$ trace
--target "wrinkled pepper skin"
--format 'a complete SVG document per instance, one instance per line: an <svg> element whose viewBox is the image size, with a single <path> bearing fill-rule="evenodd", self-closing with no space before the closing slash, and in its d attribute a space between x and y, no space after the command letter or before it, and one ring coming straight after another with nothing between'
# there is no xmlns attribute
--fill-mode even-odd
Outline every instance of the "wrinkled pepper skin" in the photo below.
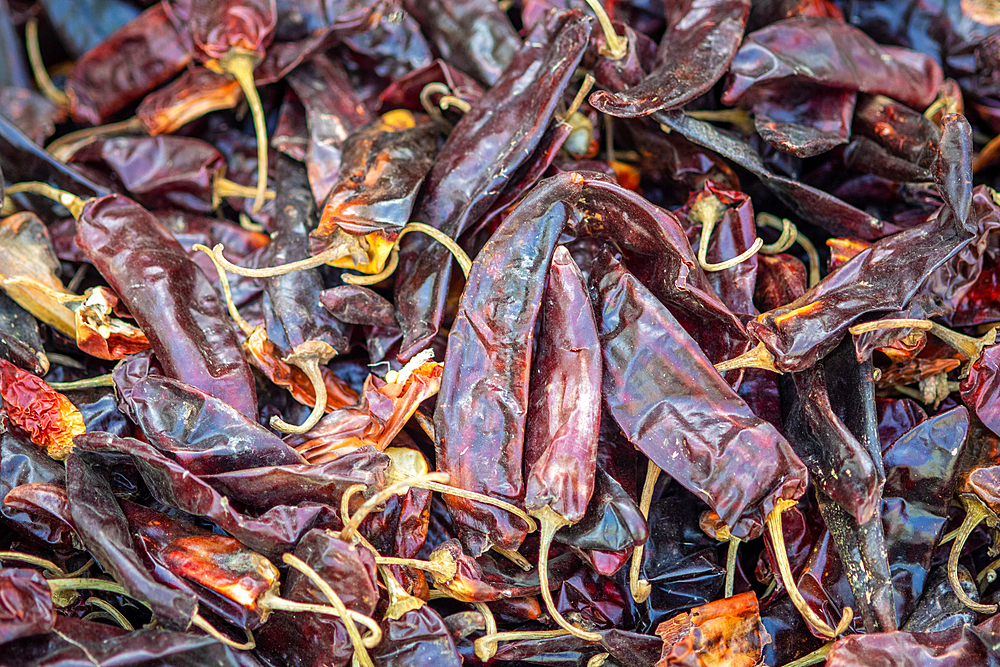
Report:
<svg viewBox="0 0 1000 667"><path fill-rule="evenodd" d="M607 251L597 259L591 278L591 297L597 313L605 368L603 390L607 406L629 440L663 470L714 509L737 537L745 539L760 535L765 518L779 499L796 499L804 493L808 477L805 467L775 427L759 419L725 382L676 319Z"/></svg>
<svg viewBox="0 0 1000 667"><path fill-rule="evenodd" d="M72 117L77 122L92 125L99 125L131 103L170 80L190 63L194 55L192 37L184 24L191 2L183 0L175 3L159 2L123 26L77 60L66 83L66 93L69 98Z"/></svg>
<svg viewBox="0 0 1000 667"><path fill-rule="evenodd" d="M595 487L595 471L601 415L601 355L596 326L583 276L567 249L561 245L555 251L550 269L542 310L542 325L538 348L532 363L532 377L528 408L533 417L527 424L525 440L526 497L525 506L529 511L548 506L572 524L583 518Z"/></svg>
<svg viewBox="0 0 1000 667"><path fill-rule="evenodd" d="M552 17L535 28L495 86L484 94L454 128L430 170L417 203L413 219L434 225L454 240L475 223L501 193L513 173L531 154L544 134L568 83L583 55L590 32L590 19L579 13L569 13ZM406 335L398 356L404 361L428 346L441 326L453 261L446 249L423 235L410 235L401 244L396 293L397 315Z"/></svg>
<svg viewBox="0 0 1000 667"><path fill-rule="evenodd" d="M180 245L151 214L133 201L117 194L88 201L78 222L76 240L87 256L120 297L147 337L156 356L167 375L187 383L225 402L252 420L257 418L256 394L253 377L225 308L211 283Z"/></svg>

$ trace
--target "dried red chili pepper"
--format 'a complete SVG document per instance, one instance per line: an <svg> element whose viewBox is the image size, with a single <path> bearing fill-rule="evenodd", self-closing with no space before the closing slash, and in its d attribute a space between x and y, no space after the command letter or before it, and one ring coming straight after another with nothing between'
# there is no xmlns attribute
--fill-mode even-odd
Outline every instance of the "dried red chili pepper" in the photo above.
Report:
<svg viewBox="0 0 1000 667"><path fill-rule="evenodd" d="M690 0L670 7L668 11L668 28L663 36L657 53L656 66L646 78L623 91L597 92L590 97L591 104L600 112L626 118L647 115L656 111L681 107L706 92L724 75L737 52L750 10L750 3L745 0Z"/></svg>
<svg viewBox="0 0 1000 667"><path fill-rule="evenodd" d="M57 460L64 460L73 448L72 438L86 431L83 418L78 409L62 394L55 391L42 380L33 374L20 369L6 360L0 359L0 396L3 400L3 413L12 425L26 433L35 444L46 449L49 456Z"/></svg>
<svg viewBox="0 0 1000 667"><path fill-rule="evenodd" d="M265 120L260 99L254 84L253 70L263 58L265 49L273 39L277 17L275 0L191 0L189 26L195 56L209 68L232 76L239 83L249 104L256 129L258 156L258 179L252 212L256 213L263 207L267 180L267 141Z"/></svg>
<svg viewBox="0 0 1000 667"><path fill-rule="evenodd" d="M757 535L763 529L763 519L779 500L799 498L808 479L805 468L776 429L755 416L713 369L705 366L707 361L697 346L671 315L610 253L605 252L596 263L591 278L591 296L596 309L605 367L603 392L608 408L629 440L667 473L710 505L741 540ZM656 422L649 422L650 403L657 400L675 404L680 399L683 411L673 409L657 412ZM663 444L674 441L685 443L676 447ZM675 452L691 452L679 456Z"/></svg>
<svg viewBox="0 0 1000 667"><path fill-rule="evenodd" d="M179 73L194 57L191 35L184 24L188 19L190 4L187 0L174 3L158 3L127 23L77 60L67 80L66 90L73 118L79 122L99 126L114 114ZM123 70L128 72L128 76L120 76Z"/></svg>
<svg viewBox="0 0 1000 667"><path fill-rule="evenodd" d="M187 256L184 250L148 211L124 197L113 195L87 202L78 220L77 242L125 304L147 337L166 373L220 398L245 415L256 417L256 393L248 365L219 299L205 275Z"/></svg>
<svg viewBox="0 0 1000 667"><path fill-rule="evenodd" d="M536 26L497 84L483 95L455 127L435 161L426 180L413 217L436 227L454 239L476 222L500 193L512 172L528 157L543 135L574 70L583 55L589 33L589 19L576 12L551 16L547 23ZM395 289L398 316L406 337L398 353L404 361L428 346L440 327L451 273L451 256L425 239L415 240L412 235L401 247L399 274ZM498 133L508 140L497 141Z"/></svg>

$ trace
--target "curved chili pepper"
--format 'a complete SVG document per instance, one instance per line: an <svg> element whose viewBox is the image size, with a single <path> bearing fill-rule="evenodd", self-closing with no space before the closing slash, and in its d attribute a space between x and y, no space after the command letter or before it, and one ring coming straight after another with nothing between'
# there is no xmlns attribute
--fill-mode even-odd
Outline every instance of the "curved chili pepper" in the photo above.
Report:
<svg viewBox="0 0 1000 667"><path fill-rule="evenodd" d="M277 505L255 516L247 515L234 509L227 498L202 479L145 442L129 438L118 438L106 433L91 433L78 436L75 445L83 450L106 454L124 454L133 458L153 498L164 504L196 516L208 517L221 528L258 553L273 557L291 549L304 535L318 525L334 528L340 528L340 520L332 509L322 504L303 502L296 506Z"/></svg>
<svg viewBox="0 0 1000 667"><path fill-rule="evenodd" d="M691 338L664 307L606 251L596 263L591 278L591 297L596 309L605 367L603 392L607 406L628 439L662 469L716 510L735 536L744 539L759 535L766 517L778 501L799 498L807 483L806 469L776 428L756 417L720 377ZM650 404L670 404L671 408L653 408Z"/></svg>
<svg viewBox="0 0 1000 667"><path fill-rule="evenodd" d="M197 612L197 600L193 594L167 587L155 581L146 571L134 546L125 516L113 495L109 483L82 458L88 455L72 452L67 460L67 490L75 530L87 548L130 594L148 604L160 620L166 625L184 630L190 626Z"/></svg>
<svg viewBox="0 0 1000 667"><path fill-rule="evenodd" d="M523 47L494 86L482 96L451 132L428 175L414 214L415 219L435 226L454 239L476 222L498 196L514 170L528 157L543 135L572 74L583 55L589 34L590 19L577 12L551 16L549 21L534 28ZM411 235L401 246L399 276L395 287L398 318L406 335L398 356L405 361L427 347L440 328L451 274L451 255L424 238L416 239ZM507 139L498 142L498 133Z"/></svg>
<svg viewBox="0 0 1000 667"><path fill-rule="evenodd" d="M264 55L264 50L273 40L277 17L276 0L191 0L189 27L196 57L211 69L233 76L242 88L252 113L257 136L258 162L258 178L252 213L257 213L263 205L267 179L267 141L265 120L259 96L254 86L253 71Z"/></svg>
<svg viewBox="0 0 1000 667"><path fill-rule="evenodd" d="M256 418L256 395L252 375L221 301L202 271L187 256L183 249L152 215L136 203L117 195L88 201L78 221L76 240L78 244L120 297L147 337L166 373L223 400L248 417Z"/></svg>
<svg viewBox="0 0 1000 667"><path fill-rule="evenodd" d="M229 405L191 386L168 377L150 375L138 381L122 394L121 408L142 430L149 442L162 451L170 453L187 469L197 475L208 474L268 466L301 464L305 461L279 438Z"/></svg>
<svg viewBox="0 0 1000 667"><path fill-rule="evenodd" d="M65 467L39 451L33 443L9 433L5 433L0 438L0 520L19 533L28 535L60 552L70 552L73 543L72 526L63 521L47 517L13 501L9 503L5 500L10 494L13 499L12 489L25 489L34 484L63 484L65 480Z"/></svg>
<svg viewBox="0 0 1000 667"><path fill-rule="evenodd" d="M74 121L99 126L123 108L169 80L187 66L194 56L193 45L190 33L183 24L188 18L190 3L186 0L173 3L158 3L127 23L77 60L67 80L66 91ZM128 71L129 76L120 76L123 69Z"/></svg>

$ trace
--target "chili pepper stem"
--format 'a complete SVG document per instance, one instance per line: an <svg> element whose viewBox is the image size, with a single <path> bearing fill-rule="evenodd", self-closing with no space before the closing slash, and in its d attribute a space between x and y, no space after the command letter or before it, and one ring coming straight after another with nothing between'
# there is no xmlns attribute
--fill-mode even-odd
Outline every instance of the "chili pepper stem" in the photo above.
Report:
<svg viewBox="0 0 1000 667"><path fill-rule="evenodd" d="M309 416L302 424L297 426L286 423L277 415L271 417L270 425L277 430L285 433L294 434L306 433L314 427L325 413L327 402L327 390L320 366L327 363L336 353L332 346L322 341L312 340L303 343L296 347L283 361L297 367L303 371L312 384L315 395L315 403Z"/></svg>
<svg viewBox="0 0 1000 667"><path fill-rule="evenodd" d="M784 540L780 514L786 509L795 505L797 501L789 500L778 500L774 509L768 515L766 519L766 525L775 550L775 554L782 582L791 600L809 626L827 638L834 639L845 631L853 618L853 611L851 607L844 607L841 619L836 628L832 628L812 610L798 589L791 570Z"/></svg>
<svg viewBox="0 0 1000 667"><path fill-rule="evenodd" d="M213 208L217 208L220 203L222 198L231 197L242 197L247 198L256 197L256 188L241 185L221 176L217 176L213 181ZM274 190L265 190L264 197L267 201L275 198L276 194Z"/></svg>
<svg viewBox="0 0 1000 667"><path fill-rule="evenodd" d="M763 245L763 239L758 237L748 249L736 257L717 263L708 263L707 258L707 252L710 239L715 226L725 213L726 208L716 196L710 195L698 200L691 209L689 217L694 223L702 225L697 256L700 264L705 271L716 272L728 269L738 265L753 256Z"/></svg>
<svg viewBox="0 0 1000 667"><path fill-rule="evenodd" d="M32 16L25 25L25 43L30 66L36 82L43 95L58 107L65 108L69 106L69 100L66 94L55 86L48 75L43 62L40 49L38 35L38 19Z"/></svg>
<svg viewBox="0 0 1000 667"><path fill-rule="evenodd" d="M606 652L600 653L593 656L588 660L586 667L602 667L610 656L610 654Z"/></svg>
<svg viewBox="0 0 1000 667"><path fill-rule="evenodd" d="M629 585L632 596L636 603L640 604L646 601L651 593L651 586L647 580L640 578L644 549L644 545L638 545L633 550L629 581ZM650 459L647 466L646 475L641 494L639 508L644 518L648 520L649 510L651 505L653 490L662 470Z"/></svg>
<svg viewBox="0 0 1000 667"><path fill-rule="evenodd" d="M15 551L0 551L0 563L4 560L13 560L26 563L40 567L52 574L56 575L61 578L67 578L67 573L53 562L43 558L29 554Z"/></svg>
<svg viewBox="0 0 1000 667"><path fill-rule="evenodd" d="M134 627L120 611L108 602L100 598L94 597L89 597L84 604L96 606L113 619L116 623L129 632L134 631Z"/></svg>
<svg viewBox="0 0 1000 667"><path fill-rule="evenodd" d="M601 48L601 54L609 57L615 60L619 60L627 54L628 43L627 39L618 35L605 9L599 0L585 0L597 17L605 37L606 46Z"/></svg>
<svg viewBox="0 0 1000 667"><path fill-rule="evenodd" d="M530 571L533 567L530 562L522 555L518 551L510 549L497 545L492 545L492 549L503 556L526 572Z"/></svg>
<svg viewBox="0 0 1000 667"><path fill-rule="evenodd" d="M222 633L196 612L193 617L192 624L199 628L218 641L230 647L238 650L247 651L254 649L256 646L255 640L251 632L245 628L244 631L247 637L247 642L241 644L231 639Z"/></svg>
<svg viewBox="0 0 1000 667"><path fill-rule="evenodd" d="M100 136L117 135L146 134L146 127L139 118L134 117L126 120L94 127L85 128L66 134L51 142L45 149L49 153L57 159L64 162L68 161L79 148L91 138Z"/></svg>
<svg viewBox="0 0 1000 667"><path fill-rule="evenodd" d="M383 270L377 273L369 275L360 275L344 273L341 278L345 283L365 286L378 284L392 275L398 267L399 255L398 246L394 245L391 250Z"/></svg>
<svg viewBox="0 0 1000 667"><path fill-rule="evenodd" d="M386 565L379 564L378 568L388 592L389 604L384 615L383 619L400 619L405 613L418 609L426 604L423 600L408 594L402 586L396 579Z"/></svg>
<svg viewBox="0 0 1000 667"><path fill-rule="evenodd" d="M47 382L49 386L59 391L77 390L104 387L115 387L112 373L102 375L70 382Z"/></svg>
<svg viewBox="0 0 1000 667"><path fill-rule="evenodd" d="M1000 518L977 497L973 494L962 494L960 498L966 510L966 516L956 533L948 559L947 572L953 591L962 604L979 613L993 614L998 610L998 604L986 605L978 603L968 596L961 585L958 575L958 566L961 553L968 538L978 525L984 521L991 527L997 526L1000 522Z"/></svg>
<svg viewBox="0 0 1000 667"><path fill-rule="evenodd" d="M484 661L488 660L496 653L496 646L499 641L512 641L542 639L566 636L572 634L564 630L528 631L512 631L499 633L494 630L490 631L488 626L486 635L475 640L474 644L477 657Z"/></svg>
<svg viewBox="0 0 1000 667"><path fill-rule="evenodd" d="M575 114L592 88L596 80L594 76L588 72L583 81L572 102L563 117L563 122L568 122L569 118Z"/></svg>
<svg viewBox="0 0 1000 667"><path fill-rule="evenodd" d="M453 560L440 558L429 560L422 560L409 558L391 557L376 555L375 560L378 565L396 565L406 567L411 567L429 572L433 575L436 581L442 581L447 582L454 578L457 571L457 564Z"/></svg>
<svg viewBox="0 0 1000 667"><path fill-rule="evenodd" d="M772 371L782 375L782 372L774 364L774 357L767 349L762 342L760 344L735 358L715 364L715 368L720 374L732 370L744 368L759 368Z"/></svg>
<svg viewBox="0 0 1000 667"><path fill-rule="evenodd" d="M834 642L829 642L816 650L782 666L783 667L807 667L825 662L828 655L833 646Z"/></svg>
<svg viewBox="0 0 1000 667"><path fill-rule="evenodd" d="M223 291L224 299L230 316L248 338L253 333L254 329L240 314L234 303L228 278L222 265L221 256L221 250L215 253L202 244L194 244L191 250L205 252L212 260L216 268ZM219 249L220 245L215 248Z"/></svg>
<svg viewBox="0 0 1000 667"><path fill-rule="evenodd" d="M519 508L507 502L478 493L444 484L433 482L423 482L418 485L413 483L414 488L422 488L448 495L456 496L491 505L505 510L524 520L528 527L528 533L537 531L537 524L529 515Z"/></svg>
<svg viewBox="0 0 1000 667"><path fill-rule="evenodd" d="M767 255L773 255L782 253L792 246L797 240L798 234L798 228L787 218L779 219L775 216L765 212L757 213L755 224L760 227L768 227L782 231L776 243L764 245L760 248L759 253Z"/></svg>
<svg viewBox="0 0 1000 667"><path fill-rule="evenodd" d="M31 181L14 184L6 188L6 194L26 193L37 194L48 198L62 205L68 209L75 219L79 219L86 201L71 193L52 187L46 183Z"/></svg>
<svg viewBox="0 0 1000 667"><path fill-rule="evenodd" d="M558 610L553 600L548 579L548 554L555 533L561 528L571 523L547 505L538 510L534 510L530 513L540 521L540 542L538 560L538 571L542 597L550 614L557 624L575 636L585 640L597 642L601 640L601 635L580 629L566 620Z"/></svg>
<svg viewBox="0 0 1000 667"><path fill-rule="evenodd" d="M997 328L990 329L987 333L978 338L967 336L959 333L930 320L914 319L886 319L863 323L850 327L849 332L855 335L867 332L888 329L911 328L927 331L959 352L967 359L967 365L963 375L967 375L969 366L980 358L983 348L995 344L997 335Z"/></svg>
<svg viewBox="0 0 1000 667"><path fill-rule="evenodd" d="M474 641L474 650L477 656L484 662L488 662L496 654L496 642L481 642L485 637L496 636L503 633L499 633L494 615L488 606L485 602L472 602L473 607L483 615L487 633L484 638Z"/></svg>
<svg viewBox="0 0 1000 667"><path fill-rule="evenodd" d="M735 575L738 547L741 541L740 538L730 535L728 541L726 575L724 593L724 597L728 598L732 596L734 591Z"/></svg>
<svg viewBox="0 0 1000 667"><path fill-rule="evenodd" d="M374 667L366 649L376 647L381 641L382 635L380 626L371 619L372 634L367 638L368 643L364 642L355 622L355 615L360 615L347 609L343 602L329 584L311 567L293 554L285 553L282 558L285 563L301 572L326 596L333 608L339 613L354 647L356 656L361 664L365 667Z"/></svg>
<svg viewBox="0 0 1000 667"><path fill-rule="evenodd" d="M262 207L265 200L268 171L268 146L266 128L266 123L260 98L254 83L253 72L258 62L258 58L255 54L236 50L232 50L219 60L219 66L226 72L236 79L243 91L249 105L253 119L256 134L258 161L258 178L255 196L251 210L252 215L258 213Z"/></svg>

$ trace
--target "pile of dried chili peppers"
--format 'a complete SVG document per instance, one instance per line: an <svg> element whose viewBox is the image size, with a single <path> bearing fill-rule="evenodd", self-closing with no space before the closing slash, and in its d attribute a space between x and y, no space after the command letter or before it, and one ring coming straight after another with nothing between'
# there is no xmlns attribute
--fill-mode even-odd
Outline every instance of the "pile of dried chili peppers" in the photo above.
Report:
<svg viewBox="0 0 1000 667"><path fill-rule="evenodd" d="M406 667L412 665L965 667L1000 664L1000 5L988 0L251 0L0 0L0 663L14 667L157 665Z"/></svg>

